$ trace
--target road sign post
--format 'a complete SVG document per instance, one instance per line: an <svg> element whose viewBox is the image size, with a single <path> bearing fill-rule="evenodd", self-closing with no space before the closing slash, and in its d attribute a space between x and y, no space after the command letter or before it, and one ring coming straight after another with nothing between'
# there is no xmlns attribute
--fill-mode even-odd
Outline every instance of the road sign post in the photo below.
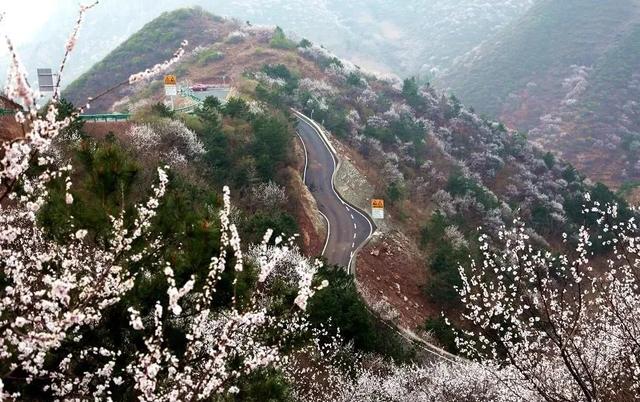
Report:
<svg viewBox="0 0 640 402"><path fill-rule="evenodd" d="M164 77L165 92L166 96L177 96L177 81L175 76L173 75L168 75Z"/></svg>
<svg viewBox="0 0 640 402"><path fill-rule="evenodd" d="M177 87L177 81L175 75L168 75L164 77L165 95L170 98L171 104L171 109L175 110L174 99L178 92Z"/></svg>
<svg viewBox="0 0 640 402"><path fill-rule="evenodd" d="M375 219L380 219L380 220L384 219L384 200L382 199L372 199L371 203L372 213L372 218Z"/></svg>

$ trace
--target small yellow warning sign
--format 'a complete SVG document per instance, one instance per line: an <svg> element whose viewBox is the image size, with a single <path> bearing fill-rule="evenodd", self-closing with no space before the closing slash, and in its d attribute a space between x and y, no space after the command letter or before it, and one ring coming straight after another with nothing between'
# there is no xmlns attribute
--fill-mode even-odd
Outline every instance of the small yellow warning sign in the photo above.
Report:
<svg viewBox="0 0 640 402"><path fill-rule="evenodd" d="M384 219L384 200L382 199L372 199L371 203L372 211L372 218L375 219Z"/></svg>
<svg viewBox="0 0 640 402"><path fill-rule="evenodd" d="M167 85L176 85L177 83L176 76L174 75L166 75L164 79L164 84Z"/></svg>
<svg viewBox="0 0 640 402"><path fill-rule="evenodd" d="M371 206L372 204L372 208L384 208L384 200L382 199L372 199Z"/></svg>

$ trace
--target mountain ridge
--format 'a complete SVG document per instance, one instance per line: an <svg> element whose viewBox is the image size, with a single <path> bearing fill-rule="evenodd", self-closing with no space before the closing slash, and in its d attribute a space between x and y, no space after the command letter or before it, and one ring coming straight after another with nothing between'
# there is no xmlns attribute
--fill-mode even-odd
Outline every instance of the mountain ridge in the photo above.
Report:
<svg viewBox="0 0 640 402"><path fill-rule="evenodd" d="M616 187L640 177L636 147L630 150L628 145L635 141L640 128L640 111L637 107L637 70L640 65L637 44L640 37L640 3L634 0L581 2L572 0L564 2L542 1L531 8L526 15L479 48L454 70L440 79L442 84L480 112L503 119L512 127L529 132L532 140L569 160L595 180L599 180Z"/></svg>

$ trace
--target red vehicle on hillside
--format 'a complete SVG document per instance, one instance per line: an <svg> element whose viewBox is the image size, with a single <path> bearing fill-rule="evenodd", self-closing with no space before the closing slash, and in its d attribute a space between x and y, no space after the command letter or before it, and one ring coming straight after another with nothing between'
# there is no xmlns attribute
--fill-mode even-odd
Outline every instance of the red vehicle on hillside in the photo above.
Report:
<svg viewBox="0 0 640 402"><path fill-rule="evenodd" d="M190 89L195 92L200 92L207 91L209 88L209 86L204 84L196 84L192 86L191 85Z"/></svg>

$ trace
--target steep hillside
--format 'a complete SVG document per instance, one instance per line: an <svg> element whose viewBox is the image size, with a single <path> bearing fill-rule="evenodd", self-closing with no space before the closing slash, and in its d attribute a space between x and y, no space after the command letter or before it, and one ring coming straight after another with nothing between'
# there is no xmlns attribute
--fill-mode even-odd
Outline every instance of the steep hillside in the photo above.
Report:
<svg viewBox="0 0 640 402"><path fill-rule="evenodd" d="M344 195L365 210L371 198L380 197L387 200L388 219L379 222L380 231L359 260L356 272L363 294L370 295L370 305L388 314L404 327L416 331L430 329L447 339L437 318L441 310L457 311L454 286L459 284L458 265L477 253L478 226L491 233L517 219L527 223L529 236L538 244L556 250L563 247L562 232L573 233L584 223L581 213L584 192L591 191L593 199L603 202L614 200L614 195L603 185L592 187L570 165L530 144L525 136L508 130L501 123L481 118L452 98L446 97L429 86L420 86L416 81L381 78L360 69L353 64L306 42L297 43L270 29L242 26L227 37L191 51L174 69L182 82L212 82L224 75L232 80L236 94L245 100L233 99L228 106L242 113L277 110L286 115L290 106L303 110L328 128L344 161L338 184ZM157 80L134 88L123 88L125 99L112 99L117 108L139 111L164 98ZM242 130L225 130L223 139L217 138L210 158L225 160L228 146L242 141ZM107 57L113 63L125 65L116 53ZM79 94L88 91L81 82L73 84ZM102 63L94 69L96 75L107 73ZM294 154L294 147L289 147L284 152ZM222 30L230 23L219 22ZM219 172L226 175L224 166ZM143 52L140 57L151 57Z"/></svg>
<svg viewBox="0 0 640 402"><path fill-rule="evenodd" d="M442 78L440 83L482 113L501 118L511 126L524 131L530 130L530 138L567 159L594 179L615 186L640 178L637 149L640 118L638 106L640 55L638 48L640 33L640 2L634 0L570 1L544 1L537 4L519 20L477 49L453 70Z"/></svg>
<svg viewBox="0 0 640 402"><path fill-rule="evenodd" d="M85 104L87 97L95 97L99 94L127 80L129 76L170 58L173 53L178 49L182 40L188 40L191 48L221 40L231 31L232 25L228 23L223 23L222 19L197 8L189 8L163 14L128 39L114 50L110 54L73 82L65 90L63 95L75 104ZM122 97L123 92L115 91L92 103L93 111L105 110L105 106Z"/></svg>
<svg viewBox="0 0 640 402"><path fill-rule="evenodd" d="M356 0L347 2L334 0L314 1L312 7L304 0L242 0L227 2L208 0L194 0L186 3L182 0L140 1L113 0L93 10L87 17L80 41L66 72L68 78L75 79L142 27L145 23L161 14L185 5L198 5L218 15L233 17L256 24L277 25L335 50L338 55L349 58L356 63L383 71L389 71L403 75L429 75L437 70L446 70L460 57L526 11L535 0L504 0L488 2L481 0L437 0L426 3L421 0L404 1L400 4L391 0ZM48 22L39 27L33 41L21 46L21 53L29 71L34 73L37 67L54 67L64 51L63 47L51 45L64 42L71 27L75 21L78 1L72 0L58 0ZM0 73L4 72L6 65L4 60L0 60ZM43 42L37 38L49 38Z"/></svg>

